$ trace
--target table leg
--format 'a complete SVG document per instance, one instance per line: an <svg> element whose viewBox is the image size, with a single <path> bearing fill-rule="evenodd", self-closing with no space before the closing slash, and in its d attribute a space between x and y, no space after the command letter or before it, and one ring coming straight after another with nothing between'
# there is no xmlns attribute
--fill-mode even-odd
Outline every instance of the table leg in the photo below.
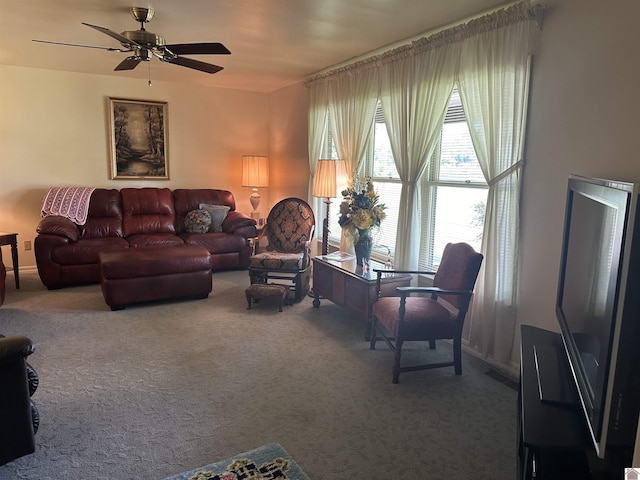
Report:
<svg viewBox="0 0 640 480"><path fill-rule="evenodd" d="M314 293L314 299L312 303L314 308L319 308L320 304L320 295L314 290L313 295Z"/></svg>
<svg viewBox="0 0 640 480"><path fill-rule="evenodd" d="M18 254L17 245L17 241L11 243L12 260L13 264L14 277L16 288L16 289L20 289L19 282Z"/></svg>

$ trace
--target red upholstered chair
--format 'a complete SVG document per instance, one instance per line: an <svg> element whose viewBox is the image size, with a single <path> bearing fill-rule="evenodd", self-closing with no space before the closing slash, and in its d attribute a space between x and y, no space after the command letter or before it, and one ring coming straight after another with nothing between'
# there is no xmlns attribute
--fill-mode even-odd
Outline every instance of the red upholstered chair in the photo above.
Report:
<svg viewBox="0 0 640 480"><path fill-rule="evenodd" d="M312 208L303 200L296 198L287 198L278 202L271 210L267 218L267 223L260 236L266 236L268 240L268 246L266 251L255 254L250 259L249 273L251 283L266 283L270 280L277 280L273 283L286 284L288 288L294 292L293 302L300 301L309 290L311 266L310 257L310 244L315 226L315 218Z"/></svg>
<svg viewBox="0 0 640 480"><path fill-rule="evenodd" d="M483 257L466 243L449 244L445 247L439 269L435 274L432 287L398 287L395 297L380 297L380 282L383 274L390 270L377 270L377 286L378 298L373 306L371 324L370 349L374 350L377 340L384 340L395 354L392 382L398 383L400 373L410 371L450 366L454 366L456 375L461 375L461 339L463 325ZM453 339L453 361L407 366L401 366L401 356L403 343L407 341L428 341L433 350L437 339ZM429 274L434 272L392 270L397 273L414 274Z"/></svg>

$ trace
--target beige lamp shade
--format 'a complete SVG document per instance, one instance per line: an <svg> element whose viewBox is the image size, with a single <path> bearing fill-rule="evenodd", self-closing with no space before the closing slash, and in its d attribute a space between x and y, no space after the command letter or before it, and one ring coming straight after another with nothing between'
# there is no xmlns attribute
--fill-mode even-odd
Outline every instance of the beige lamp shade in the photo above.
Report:
<svg viewBox="0 0 640 480"><path fill-rule="evenodd" d="M242 186L245 187L260 188L269 186L269 159L265 156L243 155L243 165Z"/></svg>
<svg viewBox="0 0 640 480"><path fill-rule="evenodd" d="M336 197L338 188L337 180L339 167L336 165L339 161L331 159L321 159L317 162L312 191L312 195L317 197L332 198Z"/></svg>
<svg viewBox="0 0 640 480"><path fill-rule="evenodd" d="M322 255L326 255L328 251L329 219L329 210L331 199L338 195L338 190L346 189L347 181L346 168L344 160L324 159L320 159L317 163L312 190L312 195L316 197L324 197L326 206L325 210L326 215L323 221Z"/></svg>
<svg viewBox="0 0 640 480"><path fill-rule="evenodd" d="M256 212L260 202L260 196L258 193L258 188L269 187L269 160L267 156L247 155L243 155L242 187L252 187L252 193L250 197L250 201L253 208L252 217L258 218L260 213Z"/></svg>

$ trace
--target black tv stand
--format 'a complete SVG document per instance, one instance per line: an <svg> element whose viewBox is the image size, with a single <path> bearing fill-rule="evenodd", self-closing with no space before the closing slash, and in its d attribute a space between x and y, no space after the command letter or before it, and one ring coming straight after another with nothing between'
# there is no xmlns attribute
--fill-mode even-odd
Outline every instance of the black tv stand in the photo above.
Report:
<svg viewBox="0 0 640 480"><path fill-rule="evenodd" d="M563 392L563 385L571 385L571 380L565 376L569 373L557 353L561 341L560 334L523 324L521 328L521 359L520 388L518 398L519 419L518 432L518 475L520 480L592 480L587 455L593 449L585 421L581 411ZM551 392L551 397L547 397L544 402L541 398L541 390ZM539 378L543 381L540 387Z"/></svg>
<svg viewBox="0 0 640 480"><path fill-rule="evenodd" d="M570 373L568 363L564 354L564 348L561 341L550 343L534 343L533 348L534 363L536 370L539 398L544 403L572 408L579 408L580 404L574 384L570 380Z"/></svg>

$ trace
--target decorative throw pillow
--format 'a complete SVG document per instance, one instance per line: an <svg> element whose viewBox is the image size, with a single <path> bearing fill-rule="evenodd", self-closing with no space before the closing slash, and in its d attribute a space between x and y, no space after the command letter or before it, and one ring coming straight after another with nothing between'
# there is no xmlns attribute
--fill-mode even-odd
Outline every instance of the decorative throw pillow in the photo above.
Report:
<svg viewBox="0 0 640 480"><path fill-rule="evenodd" d="M189 233L206 233L209 229L211 225L212 221L211 216L209 212L203 209L189 211L185 217L185 231Z"/></svg>
<svg viewBox="0 0 640 480"><path fill-rule="evenodd" d="M203 204L199 204L199 208L206 210L210 214L211 218L211 225L208 232L222 232L222 224L230 208L231 207L223 205Z"/></svg>

